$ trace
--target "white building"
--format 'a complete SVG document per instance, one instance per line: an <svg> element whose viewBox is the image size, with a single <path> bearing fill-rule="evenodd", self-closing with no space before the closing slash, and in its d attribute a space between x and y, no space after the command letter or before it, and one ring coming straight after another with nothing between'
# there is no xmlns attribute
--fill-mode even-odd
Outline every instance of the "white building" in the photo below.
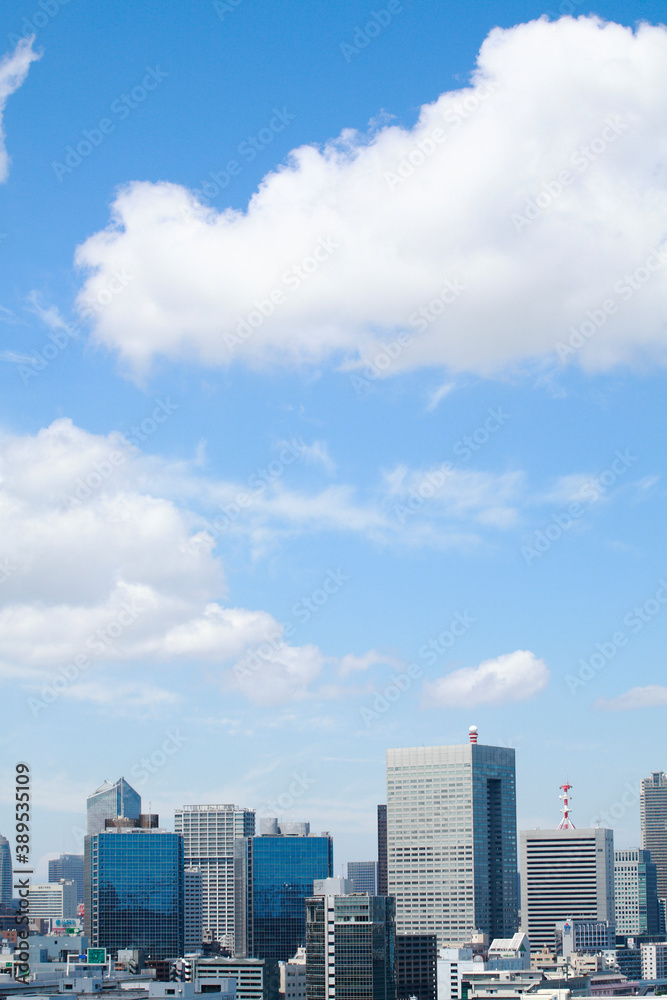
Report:
<svg viewBox="0 0 667 1000"><path fill-rule="evenodd" d="M264 1000L264 960L254 959L235 959L220 957L202 958L198 957L189 962L185 961L186 980L199 981L199 987L202 992L206 992L206 986L226 979L233 978L236 985L236 1000Z"/></svg>
<svg viewBox="0 0 667 1000"><path fill-rule="evenodd" d="M175 811L175 832L183 835L184 849L184 863L189 868L195 867L200 869L202 882L202 917L203 933L209 932L213 939L233 949L234 943L235 899L234 862L234 843L237 838L253 836L255 831L255 811L228 804L215 805L186 805Z"/></svg>
<svg viewBox="0 0 667 1000"><path fill-rule="evenodd" d="M521 896L522 930L527 934L534 952L545 947L550 950L554 949L556 924L571 919L583 921L606 921L613 926L615 918L613 831L604 829L567 829L521 831Z"/></svg>
<svg viewBox="0 0 667 1000"><path fill-rule="evenodd" d="M654 935L659 933L660 925L657 889L657 866L652 863L650 852L638 849L615 850L615 901L616 933L623 935Z"/></svg>
<svg viewBox="0 0 667 1000"><path fill-rule="evenodd" d="M279 972L280 978L279 993L287 1000L305 1000L306 996L306 948L302 947L297 950L296 956L288 962L279 962Z"/></svg>
<svg viewBox="0 0 667 1000"><path fill-rule="evenodd" d="M77 890L76 883L72 880L61 880L57 883L31 884L29 901L30 905L30 915L31 919L46 918L74 918L77 914Z"/></svg>
<svg viewBox="0 0 667 1000"><path fill-rule="evenodd" d="M659 943L655 944L641 944L641 978L644 980L652 980L667 977L667 943Z"/></svg>

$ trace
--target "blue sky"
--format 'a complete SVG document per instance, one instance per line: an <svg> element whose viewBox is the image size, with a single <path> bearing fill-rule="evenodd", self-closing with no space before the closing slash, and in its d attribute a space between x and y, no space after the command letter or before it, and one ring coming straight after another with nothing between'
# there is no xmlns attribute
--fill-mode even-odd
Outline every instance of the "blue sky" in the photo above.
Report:
<svg viewBox="0 0 667 1000"><path fill-rule="evenodd" d="M4 748L0 832L11 835L13 763L26 759L34 774L34 851L43 874L47 855L80 849L85 797L103 781L124 775L171 827L174 807L190 802L232 802L305 820L334 833L336 866L375 853L375 803L383 801L386 747L463 742L477 723L481 742L517 747L520 827L557 824L559 784L572 782L574 822L613 824L620 847L638 843L638 780L664 767L665 501L666 35L658 3L475 4L399 3L208 3L117 3L99 8L48 0L5 4L0 15L0 439L2 478L0 653Z"/></svg>

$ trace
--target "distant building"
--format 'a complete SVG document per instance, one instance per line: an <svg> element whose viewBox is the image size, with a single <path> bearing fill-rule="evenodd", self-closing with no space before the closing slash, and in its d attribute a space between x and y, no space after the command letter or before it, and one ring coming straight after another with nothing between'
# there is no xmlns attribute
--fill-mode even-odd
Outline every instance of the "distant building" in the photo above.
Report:
<svg viewBox="0 0 667 1000"><path fill-rule="evenodd" d="M314 896L306 901L306 996L308 1000L396 1000L395 963L395 906L393 897L355 893Z"/></svg>
<svg viewBox="0 0 667 1000"><path fill-rule="evenodd" d="M409 1000L415 996L418 1000L437 1000L437 938L435 934L418 934L414 935L396 935L396 1000Z"/></svg>
<svg viewBox="0 0 667 1000"><path fill-rule="evenodd" d="M87 799L87 831L89 835L104 832L106 819L113 820L122 817L139 822L141 814L141 797L122 776L117 782L113 783L106 781L93 793Z"/></svg>
<svg viewBox="0 0 667 1000"><path fill-rule="evenodd" d="M650 980L667 977L667 943L641 944L641 979Z"/></svg>
<svg viewBox="0 0 667 1000"><path fill-rule="evenodd" d="M183 955L184 873L182 836L165 830L116 827L86 837L84 853L87 877L83 927L92 947L106 948L113 953L126 948L143 949L152 960Z"/></svg>
<svg viewBox="0 0 667 1000"><path fill-rule="evenodd" d="M0 905L7 906L11 904L13 896L13 870L11 852L9 842L6 837L0 835Z"/></svg>
<svg viewBox="0 0 667 1000"><path fill-rule="evenodd" d="M279 962L279 989L281 1000L305 1000L306 996L306 947L298 948L296 955L288 962Z"/></svg>
<svg viewBox="0 0 667 1000"><path fill-rule="evenodd" d="M571 918L565 921L558 921L555 925L555 938L554 947L556 954L569 958L572 954L594 954L615 949L616 939L614 925L608 921L584 920Z"/></svg>
<svg viewBox="0 0 667 1000"><path fill-rule="evenodd" d="M476 929L492 937L510 937L518 927L515 754L511 748L478 745L476 728L472 726L469 744L387 750L387 817L388 893L396 898L396 925L398 934L437 934L439 945L465 943Z"/></svg>
<svg viewBox="0 0 667 1000"><path fill-rule="evenodd" d="M201 869L191 866L186 866L184 870L184 949L186 953L201 950L203 939L203 911L202 878Z"/></svg>
<svg viewBox="0 0 667 1000"><path fill-rule="evenodd" d="M74 881L76 887L77 903L82 903L84 899L84 859L83 855L62 854L58 858L49 860L48 865L48 883L56 883L63 879Z"/></svg>
<svg viewBox="0 0 667 1000"><path fill-rule="evenodd" d="M265 964L263 960L219 957L198 957L188 961L181 961L176 964L187 981L199 981L200 990L209 994L216 983L231 977L236 981L236 1000L265 1000L264 977Z"/></svg>
<svg viewBox="0 0 667 1000"><path fill-rule="evenodd" d="M388 875L387 860L387 808L386 804L378 804L377 809L378 851L378 895L387 895L387 879Z"/></svg>
<svg viewBox="0 0 667 1000"><path fill-rule="evenodd" d="M522 831L521 836L521 896L522 931L527 934L533 952L554 948L556 924L573 919L580 921L603 921L613 925L615 920L613 831L602 829L566 829Z"/></svg>
<svg viewBox="0 0 667 1000"><path fill-rule="evenodd" d="M237 899L235 937L237 955L265 959L275 963L288 960L306 943L305 900L312 895L315 880L331 877L333 869L333 842L330 834L312 835L308 823L278 823L277 819L261 820L260 835L239 839L235 845Z"/></svg>
<svg viewBox="0 0 667 1000"><path fill-rule="evenodd" d="M378 890L377 885L378 881L377 876L378 863L375 861L366 861L362 862L347 862L347 877L352 880L354 892L367 892L372 895L378 894Z"/></svg>
<svg viewBox="0 0 667 1000"><path fill-rule="evenodd" d="M660 919L657 890L657 866L652 863L650 852L645 850L615 850L615 912L616 934L621 935L653 935L660 933Z"/></svg>
<svg viewBox="0 0 667 1000"><path fill-rule="evenodd" d="M255 831L255 811L228 804L209 805L186 805L175 811L175 831L183 836L185 865L200 868L202 875L202 917L204 934L228 948L234 950L235 900L234 863L234 844L237 839L253 835Z"/></svg>
<svg viewBox="0 0 667 1000"><path fill-rule="evenodd" d="M659 898L667 898L667 775L662 772L652 772L651 776L642 780L640 790L640 806L641 848L650 851L652 863L657 867L657 893Z"/></svg>
<svg viewBox="0 0 667 1000"><path fill-rule="evenodd" d="M77 892L75 883L71 880L62 880L58 883L30 884L30 919L69 918L75 918L77 913Z"/></svg>

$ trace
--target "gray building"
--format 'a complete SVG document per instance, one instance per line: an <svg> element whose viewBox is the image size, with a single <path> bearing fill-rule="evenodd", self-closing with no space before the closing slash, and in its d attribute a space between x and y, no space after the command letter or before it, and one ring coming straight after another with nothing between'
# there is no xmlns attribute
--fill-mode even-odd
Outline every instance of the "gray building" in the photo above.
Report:
<svg viewBox="0 0 667 1000"><path fill-rule="evenodd" d="M183 835L184 859L186 867L200 868L202 880L202 894L203 932L226 947L234 948L235 893L234 874L234 844L236 839L253 835L255 828L255 812L229 804L213 805L186 805L175 811L175 831Z"/></svg>
<svg viewBox="0 0 667 1000"><path fill-rule="evenodd" d="M203 940L203 910L202 877L201 868L186 866L184 872L184 949L186 953L201 951Z"/></svg>
<svg viewBox="0 0 667 1000"><path fill-rule="evenodd" d="M11 904L13 896L13 884L12 861L10 846L9 842L6 837L0 835L0 905L8 906Z"/></svg>
<svg viewBox="0 0 667 1000"><path fill-rule="evenodd" d="M606 921L613 926L615 920L613 831L604 829L569 829L521 831L521 897L522 931L527 934L533 954L544 947L554 949L556 923L570 920L591 921Z"/></svg>
<svg viewBox="0 0 667 1000"><path fill-rule="evenodd" d="M77 903L82 903L84 899L84 855L78 855L64 854L55 859L48 860L48 882L57 883L62 879L73 881L76 885Z"/></svg>
<svg viewBox="0 0 667 1000"><path fill-rule="evenodd" d="M657 867L652 863L650 852L639 849L615 850L615 905L616 933L620 935L654 935L660 933L660 925L657 889Z"/></svg>
<svg viewBox="0 0 667 1000"><path fill-rule="evenodd" d="M117 782L113 783L106 781L93 793L87 799L87 831L89 835L104 832L106 820L114 820L120 817L135 821L139 824L141 813L141 797L122 776Z"/></svg>
<svg viewBox="0 0 667 1000"><path fill-rule="evenodd" d="M343 884L346 880L326 879L323 888L329 894L310 897L306 903L306 1000L396 1000L395 907L393 898L362 893L342 894L329 891L337 880Z"/></svg>
<svg viewBox="0 0 667 1000"><path fill-rule="evenodd" d="M653 772L650 777L643 779L641 783L640 796L641 848L650 851L652 863L657 867L657 893L659 898L667 898L667 775L663 772Z"/></svg>
<svg viewBox="0 0 667 1000"><path fill-rule="evenodd" d="M366 861L362 862L347 862L347 877L353 882L353 890L356 892L367 892L372 895L378 894L378 884L377 871L378 865L376 861Z"/></svg>
<svg viewBox="0 0 667 1000"><path fill-rule="evenodd" d="M396 928L398 934L436 934L439 946L467 942L475 930L488 934L490 938L511 938L518 928L515 756L513 748L477 745L477 731L472 727L469 744L387 750L387 830L388 894L396 898Z"/></svg>

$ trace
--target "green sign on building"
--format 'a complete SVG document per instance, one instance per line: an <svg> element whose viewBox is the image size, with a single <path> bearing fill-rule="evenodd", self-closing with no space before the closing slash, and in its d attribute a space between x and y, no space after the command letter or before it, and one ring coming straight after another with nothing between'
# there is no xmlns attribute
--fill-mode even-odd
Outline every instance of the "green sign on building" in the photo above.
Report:
<svg viewBox="0 0 667 1000"><path fill-rule="evenodd" d="M104 965L107 961L107 953L106 948L89 948L87 951L87 960L88 964L97 964Z"/></svg>

